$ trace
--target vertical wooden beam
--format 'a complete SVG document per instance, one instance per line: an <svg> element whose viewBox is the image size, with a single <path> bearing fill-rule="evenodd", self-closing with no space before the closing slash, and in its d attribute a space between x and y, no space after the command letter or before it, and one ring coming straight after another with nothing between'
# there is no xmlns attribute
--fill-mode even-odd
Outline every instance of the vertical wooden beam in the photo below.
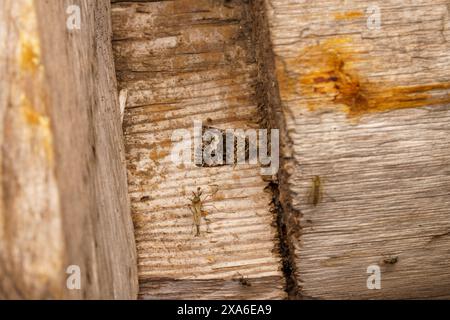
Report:
<svg viewBox="0 0 450 320"><path fill-rule="evenodd" d="M0 173L0 298L136 298L137 284L135 247L127 194L126 172L122 161L123 153L120 117L111 48L110 9L109 1L76 1L4 0L0 6L0 126L1 160ZM68 290L66 286L66 270L69 265L78 265L81 270L81 290ZM66 29L66 10L69 5L78 5L81 10L81 30Z"/></svg>

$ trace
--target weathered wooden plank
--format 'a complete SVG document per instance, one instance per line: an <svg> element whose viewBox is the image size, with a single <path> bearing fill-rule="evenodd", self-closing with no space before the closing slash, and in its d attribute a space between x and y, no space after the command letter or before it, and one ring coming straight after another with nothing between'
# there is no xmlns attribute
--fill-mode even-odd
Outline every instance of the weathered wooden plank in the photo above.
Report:
<svg viewBox="0 0 450 320"><path fill-rule="evenodd" d="M207 299L212 300L216 299L231 300L242 298L253 300L257 299L259 300L274 299L274 292L280 290L279 277L264 277L256 279L243 278L239 276L232 279L216 279L194 280L159 279L158 281L143 281L140 285L140 298L145 299Z"/></svg>
<svg viewBox="0 0 450 320"><path fill-rule="evenodd" d="M449 1L434 0L377 2L381 13L381 29L368 28L367 19L375 17L365 12L370 3L363 1L300 1L266 0L263 5L268 14L268 27L275 57L267 60L266 88L279 85L279 96L272 94L266 99L271 106L269 112L282 131L283 155L281 181L281 195L296 268L295 273L301 296L315 298L418 298L448 297L450 290L450 166L450 90ZM381 290L369 290L366 285L367 269L371 264L381 267ZM320 188L314 188L313 180L322 182Z"/></svg>
<svg viewBox="0 0 450 320"><path fill-rule="evenodd" d="M113 45L120 89L129 91L124 120L125 141L127 153L128 177L139 262L140 297L144 299L167 298L177 299L236 298L246 299L286 297L278 249L276 218L271 204L272 195L261 175L259 167L254 165L211 167L197 167L193 164L178 166L171 161L172 137L173 130L184 128L192 131L194 119L219 128L258 128L259 113L256 98L257 72L250 33L251 29L246 1L181 1L113 2ZM192 214L188 207L190 195L199 187L213 196L207 200L211 232L207 234L205 225L201 226L199 237L195 237ZM252 286L242 285L239 281L240 277L247 277Z"/></svg>
<svg viewBox="0 0 450 320"><path fill-rule="evenodd" d="M111 46L110 1L62 1L4 0L0 5L0 133L1 154L0 179L0 297L44 299L59 298L119 298L128 299L137 297L137 279L135 245L128 200L122 136ZM69 5L79 5L82 17L81 30L66 30L66 10ZM81 290L68 291L66 285L66 267L77 264L81 270Z"/></svg>

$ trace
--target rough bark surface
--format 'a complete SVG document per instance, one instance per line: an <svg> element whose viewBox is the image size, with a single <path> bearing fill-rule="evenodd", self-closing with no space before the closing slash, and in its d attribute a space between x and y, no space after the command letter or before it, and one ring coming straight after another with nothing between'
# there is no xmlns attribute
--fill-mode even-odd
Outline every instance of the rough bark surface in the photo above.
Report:
<svg viewBox="0 0 450 320"><path fill-rule="evenodd" d="M110 1L83 1L3 0L0 5L0 180L0 297L41 299L62 298L117 298L128 299L137 297L137 278L135 245L128 198L122 135L111 45ZM66 290L66 270L69 265L78 265L81 269L81 290ZM66 25L66 10L69 5L78 5L81 9L81 30L67 30Z"/></svg>

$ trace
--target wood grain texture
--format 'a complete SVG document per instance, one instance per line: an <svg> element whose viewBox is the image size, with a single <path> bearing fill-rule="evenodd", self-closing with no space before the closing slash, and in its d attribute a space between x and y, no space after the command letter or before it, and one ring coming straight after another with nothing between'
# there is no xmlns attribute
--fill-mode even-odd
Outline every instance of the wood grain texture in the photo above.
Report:
<svg viewBox="0 0 450 320"><path fill-rule="evenodd" d="M174 130L182 128L192 130L194 118L219 128L258 128L259 111L256 101L257 72L251 37L247 3L241 1L137 1L131 2L113 1L113 46L120 89L129 90L124 120L125 141L127 154L128 178L139 261L140 297L144 299L166 298L179 299L233 298L250 299L285 298L284 285L271 194L256 165L211 167L177 166L171 162L170 154L172 146L171 137ZM210 234L202 224L200 237L195 237L192 214L188 208L190 193L201 187L207 195L217 191L206 203L210 221ZM238 278L247 276L252 285L247 287L240 285Z"/></svg>
<svg viewBox="0 0 450 320"><path fill-rule="evenodd" d="M0 5L0 140L1 147L0 228L0 297L29 299L78 298L95 299L116 298L128 299L137 297L137 278L135 245L128 198L122 135L111 45L110 1L82 1L4 0ZM82 275L81 290L68 291L66 287L66 268L70 265L80 265ZM80 5L82 17L81 30L66 30L66 8L70 5Z"/></svg>
<svg viewBox="0 0 450 320"><path fill-rule="evenodd" d="M140 298L148 300L155 299L185 299L187 298L196 300L199 299L207 299L212 300L216 299L231 300L239 299L243 298L251 300L263 300L274 299L274 292L280 291L279 278L278 276L275 277L264 277L256 279L245 277L245 284L240 281L241 277L236 277L233 279L214 279L198 280L158 279L158 281L142 281L140 285L141 290L140 294Z"/></svg>
<svg viewBox="0 0 450 320"><path fill-rule="evenodd" d="M273 114L279 115L278 124L284 130L283 169L284 178L281 190L286 217L296 270L295 274L302 298L338 298L449 298L450 286L450 118L450 58L449 1L432 0L376 2L381 11L381 30L370 30L367 26L367 1L301 1L267 0L263 2L268 14L268 24L274 52L274 77L266 81L275 81L279 87L279 97L270 97ZM381 269L381 290L367 290L367 267L371 265L379 265ZM319 201L315 205L310 196L313 176L318 176L322 182ZM392 258L398 258L395 264L385 262Z"/></svg>

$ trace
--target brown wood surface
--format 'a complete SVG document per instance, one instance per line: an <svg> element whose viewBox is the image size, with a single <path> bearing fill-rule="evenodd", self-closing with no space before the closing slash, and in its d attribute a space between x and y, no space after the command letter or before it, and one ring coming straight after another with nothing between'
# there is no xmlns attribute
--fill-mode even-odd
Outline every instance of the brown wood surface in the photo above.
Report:
<svg viewBox="0 0 450 320"><path fill-rule="evenodd" d="M450 298L450 45L449 2L444 0L388 1L375 2L357 1L219 0L129 1L109 0L88 1L2 0L0 10L0 298L27 298L220 299L286 299ZM258 165L207 167L174 164L170 157L174 129L193 129L193 119L218 128L279 128L281 132L281 168L277 178L262 177ZM206 200L210 233L203 223L197 238L188 199L199 186L210 198ZM82 273L82 290L66 291L67 266L79 265ZM76 4L82 9L81 30L66 30L66 7ZM381 290L367 289L367 268L373 264L381 267ZM380 7L381 28L375 31L367 26L369 4Z"/></svg>
<svg viewBox="0 0 450 320"><path fill-rule="evenodd" d="M126 173L122 158L124 158L118 99L111 48L110 7L109 1L81 1L5 0L0 3L0 180L0 297L41 299L62 298L135 298L137 294L136 254L127 191ZM81 290L67 291L66 286L66 270L69 265L80 265L82 275ZM79 4L82 15L81 30L66 30L66 7Z"/></svg>
<svg viewBox="0 0 450 320"><path fill-rule="evenodd" d="M140 285L140 297L144 299L165 298L179 299L198 298L278 299L286 296L277 239L276 216L271 205L272 195L260 173L259 167L254 165L213 167L177 166L170 159L172 131L179 128L192 129L194 118L219 128L258 128L260 115L256 101L257 68L251 40L251 27L248 15L248 5L243 1L174 1L113 1L113 43L119 88L129 90L124 120L124 126L130 196L137 244ZM192 213L188 207L190 194L200 186L207 196L217 190L213 197L207 200L211 234L202 224L200 237L195 237ZM248 279L252 286L243 286L239 281L241 277Z"/></svg>
<svg viewBox="0 0 450 320"><path fill-rule="evenodd" d="M450 57L449 2L438 0L400 1L379 1L375 3L381 9L381 30L370 30L367 25L369 1L301 1L265 0L263 5L268 14L267 28L273 47L274 57L266 63L267 72L266 87L279 85L279 93L268 96L275 125L283 129L283 167L281 175L281 197L285 212L299 294L304 298L448 298L450 293L450 90ZM379 265L381 269L381 290L367 290L367 267L371 265ZM313 188L313 179L321 182L319 187Z"/></svg>

